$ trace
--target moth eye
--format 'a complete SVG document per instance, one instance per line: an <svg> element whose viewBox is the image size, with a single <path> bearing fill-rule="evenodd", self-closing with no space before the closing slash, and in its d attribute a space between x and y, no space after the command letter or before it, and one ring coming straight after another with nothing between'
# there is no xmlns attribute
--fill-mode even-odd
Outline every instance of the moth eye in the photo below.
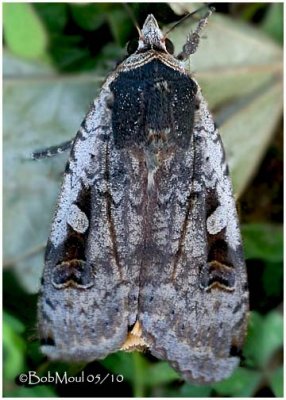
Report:
<svg viewBox="0 0 286 400"><path fill-rule="evenodd" d="M166 37L165 44L166 48L169 54L174 54L174 45L171 40L170 40L167 38Z"/></svg>
<svg viewBox="0 0 286 400"><path fill-rule="evenodd" d="M129 41L127 45L127 51L128 55L131 55L132 54L137 50L138 46L138 39L133 39Z"/></svg>

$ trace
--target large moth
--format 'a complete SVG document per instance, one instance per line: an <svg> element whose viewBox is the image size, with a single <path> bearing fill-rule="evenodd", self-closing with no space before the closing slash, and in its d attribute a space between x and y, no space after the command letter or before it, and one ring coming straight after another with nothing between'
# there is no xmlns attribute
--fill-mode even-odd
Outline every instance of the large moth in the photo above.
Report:
<svg viewBox="0 0 286 400"><path fill-rule="evenodd" d="M236 209L222 143L198 84L184 66L184 61L197 49L201 32L211 11L200 20L196 29L189 37L180 54L176 58L172 53L170 44L159 28L153 15L148 16L140 33L137 49L119 65L107 78L84 120L73 142L47 246L39 304L39 331L43 352L50 358L71 361L90 361L103 358L119 350L145 349L158 358L168 361L186 380L198 383L218 381L230 375L239 362L238 354L245 335L248 304L247 281Z"/></svg>

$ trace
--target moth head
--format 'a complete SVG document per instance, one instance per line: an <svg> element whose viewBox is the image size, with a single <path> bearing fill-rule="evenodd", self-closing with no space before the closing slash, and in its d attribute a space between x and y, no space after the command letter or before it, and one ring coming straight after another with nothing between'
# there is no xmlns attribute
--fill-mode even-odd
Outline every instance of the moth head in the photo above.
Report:
<svg viewBox="0 0 286 400"><path fill-rule="evenodd" d="M137 51L147 51L151 49L155 49L155 50L167 52L166 46L165 37L161 31L155 18L152 14L147 16L141 31L139 38Z"/></svg>

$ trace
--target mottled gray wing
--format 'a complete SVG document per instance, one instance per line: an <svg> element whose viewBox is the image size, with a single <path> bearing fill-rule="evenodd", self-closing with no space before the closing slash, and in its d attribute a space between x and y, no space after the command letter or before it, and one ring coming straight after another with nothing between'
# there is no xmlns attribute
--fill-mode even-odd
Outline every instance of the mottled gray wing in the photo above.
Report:
<svg viewBox="0 0 286 400"><path fill-rule="evenodd" d="M42 344L42 351L51 358L77 361L82 360L87 361L102 358L112 352L120 349L126 338L129 324L134 324L138 297L138 263L132 252L140 236L139 227L135 226L124 229L130 217L135 223L137 217L132 215L134 207L130 210L129 186L135 184L132 177L128 178L130 168L136 169L120 150L116 150L113 141L110 105L112 101L112 96L107 82L101 91L99 98L95 101L80 128L70 154L46 251L44 272L39 302L39 332ZM132 176L136 181L138 177L135 172ZM129 234L134 240L128 240ZM136 183L140 185L140 178ZM136 190L134 196L136 202Z"/></svg>
<svg viewBox="0 0 286 400"><path fill-rule="evenodd" d="M148 254L145 254L140 280L139 319L142 330L142 338L148 343L151 353L159 358L168 360L173 367L180 372L185 379L197 383L207 383L220 380L230 375L239 362L238 354L243 342L245 334L248 305L247 281L236 209L221 140L199 89L197 96L198 107L196 111L191 144L188 149L178 151L171 161L157 172L157 196L157 200L153 202L152 215L147 216L153 222L149 237Z"/></svg>

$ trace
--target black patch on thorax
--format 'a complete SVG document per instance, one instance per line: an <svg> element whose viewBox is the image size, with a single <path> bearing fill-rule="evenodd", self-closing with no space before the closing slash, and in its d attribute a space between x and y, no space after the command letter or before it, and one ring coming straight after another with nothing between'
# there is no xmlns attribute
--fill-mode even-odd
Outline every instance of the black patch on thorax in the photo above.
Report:
<svg viewBox="0 0 286 400"><path fill-rule="evenodd" d="M192 131L195 107L195 97L197 90L197 85L189 76L163 64L160 60L155 59L138 68L120 73L116 80L111 83L110 88L114 95L114 101L112 111L112 125L115 144L117 148L129 147L135 144L147 145L148 141L148 137L152 131L157 134L166 133L168 144L175 144L182 148L186 147L189 143Z"/></svg>

